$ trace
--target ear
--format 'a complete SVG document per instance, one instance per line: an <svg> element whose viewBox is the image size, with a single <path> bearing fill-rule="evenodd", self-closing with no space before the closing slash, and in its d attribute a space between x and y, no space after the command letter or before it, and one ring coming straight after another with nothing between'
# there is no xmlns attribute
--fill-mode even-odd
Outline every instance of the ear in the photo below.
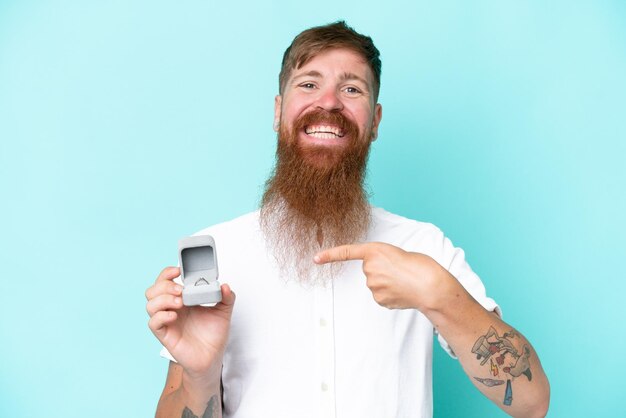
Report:
<svg viewBox="0 0 626 418"><path fill-rule="evenodd" d="M275 98L274 113L274 117L273 128L275 132L278 132L280 126L282 98L279 94Z"/></svg>
<svg viewBox="0 0 626 418"><path fill-rule="evenodd" d="M373 118L372 123L372 128L371 141L375 141L377 139L378 135L378 128L382 118L382 105L378 103L375 106Z"/></svg>

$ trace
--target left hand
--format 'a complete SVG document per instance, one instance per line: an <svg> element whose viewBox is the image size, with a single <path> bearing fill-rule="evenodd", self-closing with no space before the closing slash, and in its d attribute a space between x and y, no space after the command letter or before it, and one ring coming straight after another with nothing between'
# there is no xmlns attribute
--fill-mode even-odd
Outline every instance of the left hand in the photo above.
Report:
<svg viewBox="0 0 626 418"><path fill-rule="evenodd" d="M313 260L318 264L351 260L363 260L362 268L367 280L367 286L372 292L374 300L379 304L390 309L400 309L413 308L422 311L430 307L434 306L437 294L445 280L453 277L432 258L420 253L408 252L389 244L376 242L369 243L344 245L325 250L317 254Z"/></svg>

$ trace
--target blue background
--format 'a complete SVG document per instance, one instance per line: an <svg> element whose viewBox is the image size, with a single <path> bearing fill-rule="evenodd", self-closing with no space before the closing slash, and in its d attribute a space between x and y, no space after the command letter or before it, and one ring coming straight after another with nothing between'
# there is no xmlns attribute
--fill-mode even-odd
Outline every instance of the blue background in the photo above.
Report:
<svg viewBox="0 0 626 418"><path fill-rule="evenodd" d="M624 416L623 353L626 346L624 294L626 142L626 2L618 1L399 1L233 2L181 1L5 1L0 1L0 353L0 417L152 417L164 381L167 362L158 356L159 344L147 328L144 293L163 266L176 263L177 238L254 209L273 162L275 136L272 130L273 101L282 52L301 29L343 18L356 29L372 36L383 55L382 102L384 111L379 140L374 145L368 180L375 204L402 215L437 224L460 247L504 311L505 319L532 340L553 386L550 417ZM505 415L478 394L455 361L438 349L435 356L435 417L492 417Z"/></svg>

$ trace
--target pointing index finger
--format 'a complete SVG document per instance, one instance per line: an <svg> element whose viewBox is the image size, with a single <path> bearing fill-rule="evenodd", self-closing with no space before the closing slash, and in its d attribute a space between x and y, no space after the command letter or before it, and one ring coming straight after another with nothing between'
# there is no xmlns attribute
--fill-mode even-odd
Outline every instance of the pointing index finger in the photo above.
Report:
<svg viewBox="0 0 626 418"><path fill-rule="evenodd" d="M324 264L334 262L353 260L363 260L367 255L370 247L370 243L366 243L364 244L353 244L343 245L327 249L319 253L314 257L314 261L318 264Z"/></svg>

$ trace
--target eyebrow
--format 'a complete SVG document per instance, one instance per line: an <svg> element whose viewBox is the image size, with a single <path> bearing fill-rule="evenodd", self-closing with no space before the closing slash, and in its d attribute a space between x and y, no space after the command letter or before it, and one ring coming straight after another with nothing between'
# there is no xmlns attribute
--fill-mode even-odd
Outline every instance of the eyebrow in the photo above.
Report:
<svg viewBox="0 0 626 418"><path fill-rule="evenodd" d="M362 83L369 88L369 85L366 80L359 76L353 73L348 72L344 72L341 76L341 81L345 81L354 80L358 81ZM308 77L319 78L323 78L322 74L319 71L313 70L297 75L293 79L294 83L297 79Z"/></svg>
<svg viewBox="0 0 626 418"><path fill-rule="evenodd" d="M344 72L341 77L342 81L350 80L354 80L362 82L364 85L368 86L368 84L366 80L359 76L353 73Z"/></svg>
<svg viewBox="0 0 626 418"><path fill-rule="evenodd" d="M322 78L322 74L320 72L313 70L312 70L305 73L299 74L293 77L293 81L294 81L301 78L308 77L318 78Z"/></svg>

